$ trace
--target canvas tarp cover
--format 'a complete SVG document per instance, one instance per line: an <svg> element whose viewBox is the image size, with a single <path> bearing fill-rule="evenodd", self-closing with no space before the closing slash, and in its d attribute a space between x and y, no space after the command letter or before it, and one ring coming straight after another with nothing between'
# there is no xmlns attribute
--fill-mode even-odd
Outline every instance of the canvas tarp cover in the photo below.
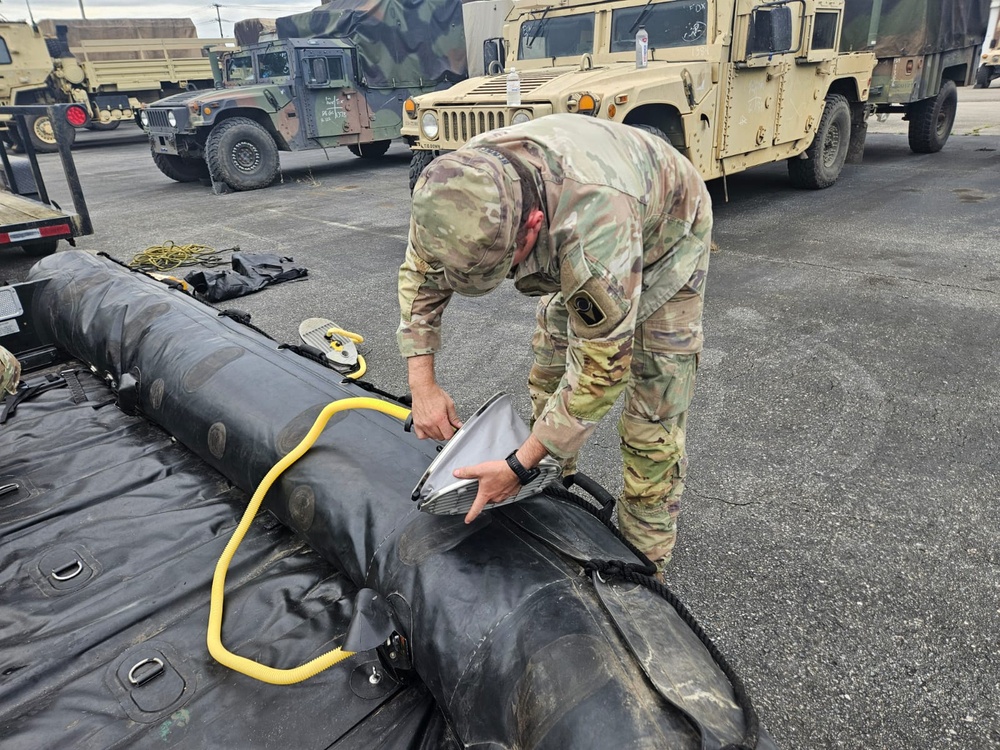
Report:
<svg viewBox="0 0 1000 750"><path fill-rule="evenodd" d="M924 55L970 47L981 44L986 34L990 0L882 0L880 13L874 28L876 41L873 50L878 58ZM872 16L877 0L846 0L844 24L841 45L842 51L855 51L869 49L869 37L872 30Z"/></svg>
<svg viewBox="0 0 1000 750"><path fill-rule="evenodd" d="M278 18L276 23L278 38L324 38L349 40L356 48L363 84L371 88L399 88L436 85L441 83L458 81L468 76L461 1L457 0L337 0L307 13Z"/></svg>
<svg viewBox="0 0 1000 750"><path fill-rule="evenodd" d="M67 27L67 41L70 49L79 48L82 41L115 40L198 39L197 29L190 18L154 18L150 19L42 19L37 24L43 36L53 39L57 38L57 26ZM89 53L88 58L93 61L101 61L133 59L164 59L163 51L147 50L143 51L125 51ZM196 45L189 51L173 51L173 57L201 57L201 49Z"/></svg>

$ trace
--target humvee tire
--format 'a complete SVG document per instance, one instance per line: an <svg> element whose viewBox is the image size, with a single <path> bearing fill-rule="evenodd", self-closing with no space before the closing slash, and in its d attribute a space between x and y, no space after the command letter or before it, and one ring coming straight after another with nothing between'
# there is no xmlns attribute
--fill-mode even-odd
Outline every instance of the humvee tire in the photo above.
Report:
<svg viewBox="0 0 1000 750"><path fill-rule="evenodd" d="M662 130L656 126L639 123L631 126L635 128L656 136L669 143L671 143L669 136Z"/></svg>
<svg viewBox="0 0 1000 750"><path fill-rule="evenodd" d="M265 188L277 178L280 166L277 146L266 129L253 120L241 117L232 117L216 125L209 134L205 147L205 158L211 177L217 182L224 182L231 188L239 191Z"/></svg>
<svg viewBox="0 0 1000 750"><path fill-rule="evenodd" d="M953 126L957 110L958 97L956 84L949 79L943 82L936 98L920 101L909 107L908 137L910 149L916 153L935 153L941 150L947 141Z"/></svg>
<svg viewBox="0 0 1000 750"><path fill-rule="evenodd" d="M153 153L152 157L155 164L163 174L173 180L182 183L196 182L209 176L208 166L203 159L187 158L176 155Z"/></svg>
<svg viewBox="0 0 1000 750"><path fill-rule="evenodd" d="M92 131L99 132L111 131L116 129L121 125L121 120L113 120L106 123L103 123L99 121L92 120L85 125L84 128Z"/></svg>
<svg viewBox="0 0 1000 750"><path fill-rule="evenodd" d="M974 88L989 88L992 79L990 67L985 65L979 67L976 73Z"/></svg>
<svg viewBox="0 0 1000 750"><path fill-rule="evenodd" d="M54 253L57 250L59 239L45 239L26 243L21 246L23 253L31 257L43 257Z"/></svg>
<svg viewBox="0 0 1000 750"><path fill-rule="evenodd" d="M438 155L433 151L415 150L411 152L411 160L409 168L409 186L411 195L419 178L422 173L430 163Z"/></svg>
<svg viewBox="0 0 1000 750"><path fill-rule="evenodd" d="M787 161L790 180L794 186L807 189L822 189L833 185L839 177L847 156L850 143L851 123L851 113L849 103L843 95L831 94L826 97L826 103L813 142L805 152L805 158L793 157Z"/></svg>
<svg viewBox="0 0 1000 750"><path fill-rule="evenodd" d="M383 156L387 151L391 145L391 140L377 141L355 145L348 145L348 150L356 156L366 159L374 159Z"/></svg>

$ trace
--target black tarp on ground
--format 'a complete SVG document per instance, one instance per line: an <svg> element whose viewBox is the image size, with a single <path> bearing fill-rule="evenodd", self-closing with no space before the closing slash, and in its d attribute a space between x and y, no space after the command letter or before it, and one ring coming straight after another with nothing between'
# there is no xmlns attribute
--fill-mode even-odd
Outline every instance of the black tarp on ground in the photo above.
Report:
<svg viewBox="0 0 1000 750"><path fill-rule="evenodd" d="M411 645L414 668L461 742L483 748L717 748L742 739L746 726L729 684L692 631L668 604L643 587L584 573L583 563L592 559L637 560L598 520L572 503L541 496L490 512L468 527L459 518L430 516L417 512L408 494L434 454L434 445L404 433L396 420L366 411L335 416L313 450L285 474L267 498L267 507L355 585L372 587L391 603L399 628ZM40 262L30 276L41 284L31 308L37 330L117 382L135 382L138 409L240 487L249 491L275 462L297 444L327 401L367 394L360 387L252 332L175 290L82 253L62 252ZM343 678L350 663L332 668L323 679ZM759 747L774 747L764 736Z"/></svg>
<svg viewBox="0 0 1000 750"><path fill-rule="evenodd" d="M205 641L211 573L239 517L246 495L145 419L127 416L107 402L115 394L79 364L86 401L75 405L67 388L51 390L23 403L0 433L0 485L16 482L22 489L0 498L0 745L6 750L48 748L170 747L199 748L260 747L430 749L449 745L440 715L423 686L402 687L386 681L380 694L355 695L349 680L352 671L371 664L373 654L360 655L344 670L332 670L292 689L265 685L221 667L208 656ZM266 514L254 524L230 573L224 629L227 643L234 650L279 666L294 666L340 643L351 616L356 586ZM137 664L153 657L165 662L164 673L139 686L130 684L127 673ZM157 665L147 662L133 677L139 682Z"/></svg>

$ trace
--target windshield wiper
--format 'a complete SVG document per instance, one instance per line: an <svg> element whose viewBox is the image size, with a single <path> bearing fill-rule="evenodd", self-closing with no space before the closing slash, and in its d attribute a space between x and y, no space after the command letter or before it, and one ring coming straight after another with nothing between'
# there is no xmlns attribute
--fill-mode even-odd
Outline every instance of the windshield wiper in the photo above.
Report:
<svg viewBox="0 0 1000 750"><path fill-rule="evenodd" d="M536 25L531 36L527 41L526 45L530 47L538 37L543 29L547 22L546 17L552 7L550 6L544 9L540 17L536 20Z"/></svg>
<svg viewBox="0 0 1000 750"><path fill-rule="evenodd" d="M650 11L650 7L654 0L647 0L646 4L639 15L636 20L629 29L627 33L630 35L639 27L648 15Z"/></svg>

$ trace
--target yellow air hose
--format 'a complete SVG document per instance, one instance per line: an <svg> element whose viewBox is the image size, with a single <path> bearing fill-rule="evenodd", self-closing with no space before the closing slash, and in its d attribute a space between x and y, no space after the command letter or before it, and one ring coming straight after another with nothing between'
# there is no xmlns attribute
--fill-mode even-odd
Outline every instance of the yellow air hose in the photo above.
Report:
<svg viewBox="0 0 1000 750"><path fill-rule="evenodd" d="M325 406L307 434L297 446L270 469L254 493L245 512L217 564L213 579L207 641L209 652L216 661L233 670L263 682L276 685L290 685L304 681L354 654L338 647L295 668L281 669L267 666L228 651L222 643L221 636L226 577L230 563L256 515L265 496L280 475L306 453L314 444L331 418L338 412L355 409L367 409L377 411L405 421L410 412L404 407L369 397L356 397L333 402Z"/></svg>

